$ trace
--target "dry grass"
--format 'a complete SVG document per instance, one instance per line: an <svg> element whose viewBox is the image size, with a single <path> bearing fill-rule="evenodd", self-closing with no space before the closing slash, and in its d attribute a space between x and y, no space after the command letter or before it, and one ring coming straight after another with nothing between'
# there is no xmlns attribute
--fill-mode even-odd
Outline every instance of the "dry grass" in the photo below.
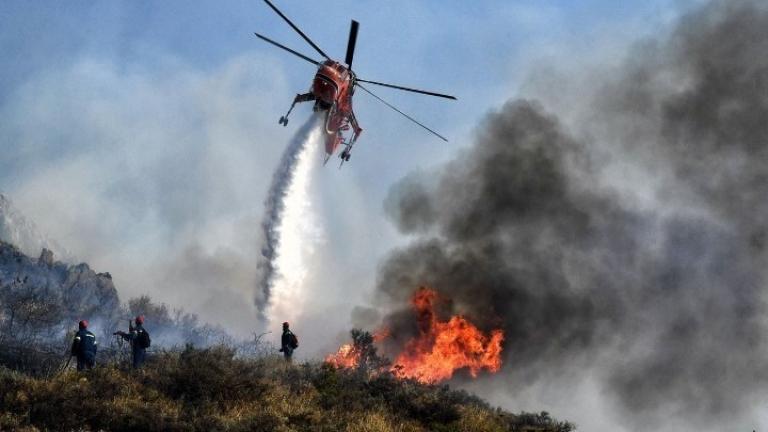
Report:
<svg viewBox="0 0 768 432"><path fill-rule="evenodd" d="M110 364L85 373L69 371L50 379L35 378L6 369L0 369L0 430L37 431L132 431L346 431L350 432L487 431L520 431L527 427L545 427L541 430L562 432L573 430L570 425L532 414L514 415L493 409L480 400L463 392L397 380L390 376L371 377L318 364L287 365L280 358L238 359L230 349L221 347L202 350L193 349L156 355L139 373Z"/></svg>

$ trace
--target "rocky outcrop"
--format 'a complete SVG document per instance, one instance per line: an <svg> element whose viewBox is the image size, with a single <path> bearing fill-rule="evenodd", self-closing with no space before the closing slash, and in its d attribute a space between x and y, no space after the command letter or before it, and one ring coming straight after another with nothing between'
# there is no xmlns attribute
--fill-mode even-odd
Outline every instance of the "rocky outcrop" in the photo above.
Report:
<svg viewBox="0 0 768 432"><path fill-rule="evenodd" d="M206 346L231 339L223 329L200 323L195 315L152 302L148 295L133 300L122 306L110 272L97 273L85 263L72 265L56 260L55 254L50 249L42 249L37 259L25 254L16 246L0 241L0 364L20 370L44 371L51 365L57 365L62 353L71 343L71 333L82 318L90 321L89 329L96 334L100 344L100 356L120 354L114 346L107 351L108 344L115 339L111 336L116 329L125 329L128 318L143 315L148 320L154 347L180 346L190 343L199 346Z"/></svg>
<svg viewBox="0 0 768 432"><path fill-rule="evenodd" d="M38 261L38 264L50 267L54 264L53 253L53 252L46 248L43 248L40 257Z"/></svg>
<svg viewBox="0 0 768 432"><path fill-rule="evenodd" d="M74 320L80 317L88 317L92 319L102 318L110 320L119 313L120 303L117 291L108 273L96 273L87 264L69 265L55 260L53 252L47 249L43 249L38 259L30 258L13 245L0 241L0 290L0 294L7 294L11 291L23 291L32 295L39 295L47 301L60 305L61 319Z"/></svg>

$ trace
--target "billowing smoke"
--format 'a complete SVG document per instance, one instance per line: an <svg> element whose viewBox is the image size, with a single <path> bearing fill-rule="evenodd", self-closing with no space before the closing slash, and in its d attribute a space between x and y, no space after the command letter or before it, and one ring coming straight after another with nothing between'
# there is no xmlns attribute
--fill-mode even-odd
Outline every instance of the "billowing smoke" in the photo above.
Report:
<svg viewBox="0 0 768 432"><path fill-rule="evenodd" d="M748 1L712 2L682 18L669 36L635 45L624 65L591 77L591 89L579 88L583 103L569 127L554 114L558 109L532 100L512 100L480 124L474 144L455 160L435 172L412 174L393 188L385 206L400 230L413 236L412 244L393 252L381 266L376 293L391 311L384 320L392 332L391 343L399 343L415 332L413 319L403 307L416 287L427 284L452 299L451 312L465 314L486 330L500 326L505 332L503 378L487 384L511 393L564 377L592 376L631 430L648 430L673 422L692 428L754 425L754 410L765 397L768 380L766 325L766 249L768 229L768 4Z"/></svg>
<svg viewBox="0 0 768 432"><path fill-rule="evenodd" d="M274 306L275 301L271 299L276 280L282 280L283 291L294 291L299 281L290 282L285 279L297 275L301 278L301 244L310 239L303 239L295 235L300 231L305 234L310 234L300 226L306 223L312 226L312 213L305 208L309 205L308 192L308 182L314 155L317 148L318 116L312 116L302 125L286 148L274 173L265 203L265 211L261 225L263 233L263 244L258 264L258 283L256 301L260 315L264 320L267 307ZM281 292L281 296L291 297L290 292ZM278 303L288 299L277 299Z"/></svg>
<svg viewBox="0 0 768 432"><path fill-rule="evenodd" d="M3 120L0 124L0 186L21 213L37 225L46 238L55 239L81 261L100 271L109 271L123 300L147 294L155 301L198 314L202 321L222 325L234 336L249 337L257 325L254 295L261 235L259 225L271 174L293 131L280 128L272 114L282 109L284 101L273 96L287 91L283 72L268 58L251 53L224 58L202 69L174 57L174 53L161 49L127 62L83 48L58 52L66 61L55 66L44 62L0 103ZM33 41L26 38L19 49L48 58ZM58 259L66 259L60 248L52 247ZM93 38L110 45L111 36ZM26 251L34 257L41 253L39 247ZM2 34L14 34L13 28L4 25Z"/></svg>

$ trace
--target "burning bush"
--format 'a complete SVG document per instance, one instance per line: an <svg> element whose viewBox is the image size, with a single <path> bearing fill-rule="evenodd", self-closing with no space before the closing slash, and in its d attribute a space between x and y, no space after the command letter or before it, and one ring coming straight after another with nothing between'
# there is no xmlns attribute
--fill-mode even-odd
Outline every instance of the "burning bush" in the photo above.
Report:
<svg viewBox="0 0 768 432"><path fill-rule="evenodd" d="M411 300L420 334L407 342L389 370L398 378L407 379L414 379L422 383L431 384L450 379L456 370L467 368L471 376L475 378L482 368L494 373L500 369L503 334L502 330L492 330L489 335L485 334L463 316L457 315L453 316L447 321L440 321L434 308L441 299L435 290L423 287L417 290ZM363 362L368 370L373 366L372 358L378 359L373 343L389 336L389 330L383 329L372 336L368 333L357 330L352 331L353 342L342 346L337 353L327 356L326 362L338 368L359 368ZM383 363L375 366L376 370L382 371L385 367Z"/></svg>
<svg viewBox="0 0 768 432"><path fill-rule="evenodd" d="M472 377L476 377L480 370L485 369L491 372L496 372L500 369L503 334L502 330L493 330L488 337L465 318L457 315L452 317L447 321L440 321L435 312L435 304L439 299L438 293L431 289L422 287L414 295L411 302L418 320L420 334L406 344L405 349L395 360L393 370L396 376L403 378L412 378L424 383L434 383L450 379L457 369L468 368Z"/></svg>
<svg viewBox="0 0 768 432"><path fill-rule="evenodd" d="M385 359L379 356L376 348L374 342L378 341L387 336L386 331L381 331L372 335L368 332L357 329L351 330L352 343L343 345L339 349L337 353L326 356L325 362L338 368L359 369L368 372L376 372L382 370L388 366L389 362Z"/></svg>

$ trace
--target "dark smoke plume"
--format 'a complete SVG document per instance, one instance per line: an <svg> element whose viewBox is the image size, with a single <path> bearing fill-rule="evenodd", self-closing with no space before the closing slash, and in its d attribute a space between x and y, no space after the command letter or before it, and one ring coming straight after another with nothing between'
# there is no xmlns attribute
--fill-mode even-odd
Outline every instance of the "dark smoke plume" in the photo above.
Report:
<svg viewBox="0 0 768 432"><path fill-rule="evenodd" d="M286 194L292 182L297 164L303 151L307 146L312 129L316 126L318 117L313 115L302 125L286 148L274 173L272 179L265 203L265 210L261 224L263 235L261 253L257 265L258 274L256 304L260 315L263 320L264 315L269 299L275 273L274 261L278 252L280 237L278 226L284 212Z"/></svg>
<svg viewBox="0 0 768 432"><path fill-rule="evenodd" d="M711 3L683 17L668 37L637 44L622 67L593 80L592 98L585 99L579 130L569 130L548 108L529 100L511 101L484 121L471 148L433 175L417 174L402 180L391 192L384 206L402 232L415 236L410 246L393 252L381 267L376 291L392 311L384 320L392 331L392 344L400 343L416 330L404 304L417 286L430 285L452 300L451 312L464 314L486 329L501 327L505 333L505 378L510 389L561 376L591 372L637 429L646 429L669 413L684 413L690 423L729 422L751 409L768 384L766 316L766 273L768 232L768 3L744 1ZM657 184L657 206L636 206L628 192L612 185L601 166L614 163L640 166L648 176L648 182Z"/></svg>

